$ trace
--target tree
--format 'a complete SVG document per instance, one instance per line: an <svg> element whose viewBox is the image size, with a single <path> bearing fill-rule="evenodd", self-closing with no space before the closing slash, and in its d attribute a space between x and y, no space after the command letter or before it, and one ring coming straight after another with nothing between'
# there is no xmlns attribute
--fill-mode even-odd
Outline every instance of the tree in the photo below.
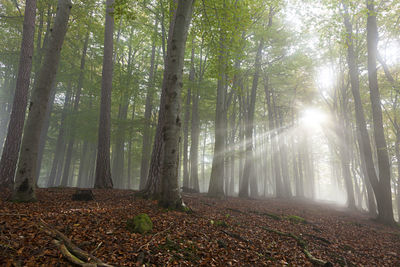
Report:
<svg viewBox="0 0 400 267"><path fill-rule="evenodd" d="M194 0L179 0L173 22L170 26L172 29L168 38L168 49L165 64L163 88L165 92L165 100L164 104L165 118L162 128L162 136L164 144L164 150L161 158L162 162L161 177L161 199L159 203L161 206L169 208L182 208L183 204L178 186L178 168L179 158L178 154L179 148L181 123L180 114L180 96L182 85L182 75L185 49L187 36L192 14Z"/></svg>
<svg viewBox="0 0 400 267"><path fill-rule="evenodd" d="M356 55L354 49L354 43L352 25L350 22L348 11L346 4L342 2L344 9L344 22L346 30L347 59L349 70L350 82L354 101L358 134L357 140L359 144L360 153L365 162L367 176L371 184L376 198L378 210L378 218L383 222L392 223L393 217L388 216L390 213L385 206L386 200L391 194L388 197L387 192L383 192L375 168L370 142L369 134L367 130L366 122L359 89L360 87L358 66L356 60ZM369 21L370 27L372 27L373 22ZM373 101L377 101L377 99L370 99ZM367 16L373 16L371 13ZM383 179L382 183L386 183ZM392 206L390 202L390 210ZM373 37L370 36L368 39ZM374 96L370 97L374 98Z"/></svg>
<svg viewBox="0 0 400 267"><path fill-rule="evenodd" d="M149 162L151 143L150 127L151 119L151 115L153 107L153 101L155 78L154 71L155 73L156 47L156 38L158 31L158 20L156 17L155 21L153 37L152 44L151 54L150 69L148 81L148 87L146 97L145 112L144 116L145 122L143 135L142 150L141 164L140 173L140 180L139 189L141 190L145 188L147 177L148 176Z"/></svg>
<svg viewBox="0 0 400 267"><path fill-rule="evenodd" d="M25 9L21 47L17 81L11 113L8 127L6 140L3 149L0 164L0 186L10 187L14 181L14 176L17 163L23 128L25 117L32 64L34 45L35 22L36 12L36 0L27 0Z"/></svg>
<svg viewBox="0 0 400 267"><path fill-rule="evenodd" d="M247 112L247 116L245 128L245 135L246 139L245 143L246 147L246 156L242 178L242 184L240 185L239 194L240 197L249 197L249 183L250 179L255 179L255 170L253 154L253 128L256 97L259 77L261 69L262 53L264 43L264 39L262 37L259 44L255 61L255 69L251 93L250 103ZM253 197L257 195L256 192L252 192Z"/></svg>
<svg viewBox="0 0 400 267"><path fill-rule="evenodd" d="M112 16L114 0L106 0L106 15L104 39L104 49L103 64L102 79L101 94L100 115L98 133L98 142L95 181L95 188L112 188L113 184L111 176L110 155L110 145L111 123L111 95L112 83L113 61L113 43L114 21L113 14Z"/></svg>
<svg viewBox="0 0 400 267"><path fill-rule="evenodd" d="M41 68L36 85L33 90L31 100L29 106L29 112L24 131L18 165L15 180L13 195L13 200L22 202L33 201L36 199L35 192L35 179L37 163L37 155L39 144L40 133L43 124L50 95L51 86L54 79L60 58L61 49L67 29L69 16L72 5L70 0L59 0L57 13L54 24L53 30L51 31L50 38L46 51L42 67Z"/></svg>
<svg viewBox="0 0 400 267"><path fill-rule="evenodd" d="M376 13L374 5L374 0L368 0L367 3L368 14L367 21L367 40L368 62L368 76L371 102L375 144L377 153L377 159L379 172L379 182L381 194L376 195L378 207L379 215L378 219L383 222L390 224L394 224L392 203L391 182L390 173L391 173L388 153L383 124L381 104L381 99L378 85L377 72L377 58L378 32L376 18Z"/></svg>

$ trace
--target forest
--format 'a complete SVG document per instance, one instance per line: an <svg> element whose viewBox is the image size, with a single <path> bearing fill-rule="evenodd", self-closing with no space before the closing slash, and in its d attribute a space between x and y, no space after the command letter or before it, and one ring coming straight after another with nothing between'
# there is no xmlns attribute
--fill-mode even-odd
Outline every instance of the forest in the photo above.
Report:
<svg viewBox="0 0 400 267"><path fill-rule="evenodd" d="M400 63L400 0L38 0L0 0L0 266L400 266Z"/></svg>

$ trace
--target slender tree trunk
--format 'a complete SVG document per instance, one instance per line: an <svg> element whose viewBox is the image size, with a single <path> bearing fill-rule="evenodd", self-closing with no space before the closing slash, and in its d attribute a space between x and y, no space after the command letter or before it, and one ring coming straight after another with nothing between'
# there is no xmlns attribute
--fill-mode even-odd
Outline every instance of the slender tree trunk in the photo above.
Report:
<svg viewBox="0 0 400 267"><path fill-rule="evenodd" d="M242 178L242 183L239 189L239 197L245 197L245 198L249 196L249 181L252 179L256 179L255 174L254 156L253 145L253 128L256 97L258 84L261 68L262 53L264 42L262 38L259 43L259 44L255 61L255 69L252 86L250 102L247 113L247 117L245 129L245 135L246 139L245 143L246 147L246 156ZM258 193L253 191L252 194L253 197L257 197Z"/></svg>
<svg viewBox="0 0 400 267"><path fill-rule="evenodd" d="M44 153L44 151L47 139L48 132L50 124L50 120L54 105L54 102L57 88L56 87L56 80L54 80L52 85L51 88L50 98L48 104L42 129L41 130L39 145L38 152L37 169L36 176L35 176L37 180L36 179L36 183L40 177L40 173L42 165L42 161ZM64 149L62 153L63 155L64 151Z"/></svg>
<svg viewBox="0 0 400 267"><path fill-rule="evenodd" d="M29 112L24 131L24 135L22 140L21 149L15 182L13 196L13 200L18 201L33 201L36 199L35 192L35 179L37 164L37 157L40 135L44 121L50 95L51 86L54 79L60 58L61 49L67 29L69 16L72 5L69 0L58 0L58 9L53 29L51 33L49 44L46 49L46 53L43 64L39 74L37 85L33 90L32 97L29 107Z"/></svg>
<svg viewBox="0 0 400 267"><path fill-rule="evenodd" d="M192 91L192 97L193 101L192 105L191 132L191 136L190 159L190 179L192 182L192 188L198 192L200 192L200 188L198 174L198 161L199 143L200 127L199 129L200 124L199 113L199 87L202 81L202 75L203 71L202 64L202 58L200 58L201 61L200 66L198 78L196 85ZM191 66L194 68L194 49L192 52ZM201 57L202 57L202 53L200 53Z"/></svg>
<svg viewBox="0 0 400 267"><path fill-rule="evenodd" d="M180 132L181 125L180 112L180 97L182 85L182 75L185 49L187 36L192 14L194 0L179 0L174 19L174 23L170 25L173 27L168 39L168 50L165 65L163 85L166 85L163 89L166 93L165 105L164 109L165 113L165 119L162 128L162 134L164 145L163 153L161 158L162 162L161 166L161 199L159 203L161 206L169 208L181 208L183 204L178 186L178 175Z"/></svg>
<svg viewBox="0 0 400 267"><path fill-rule="evenodd" d="M88 141L84 140L86 141L83 141L81 153L79 162L78 181L78 187L82 188L87 187L87 178L89 177L85 177L84 174L86 171L88 163L88 156L87 158L88 152Z"/></svg>
<svg viewBox="0 0 400 267"><path fill-rule="evenodd" d="M379 215L378 219L383 222L389 224L394 224L392 202L391 184L389 155L388 154L386 141L384 132L383 123L380 94L378 85L377 72L377 56L378 32L376 18L376 12L374 6L374 0L368 0L367 3L368 12L367 25L367 38L368 60L368 75L372 113L375 144L377 152L377 158L379 173L379 183L382 196L377 197L378 203Z"/></svg>
<svg viewBox="0 0 400 267"><path fill-rule="evenodd" d="M55 180L56 174L58 169L60 169L60 164L62 169L63 162L65 149L65 120L70 107L71 95L71 85L69 82L65 100L63 110L61 115L59 133L58 134L54 156L50 174L48 178L48 182L46 186L51 187L55 185Z"/></svg>
<svg viewBox="0 0 400 267"><path fill-rule="evenodd" d="M347 53L348 51L347 60L348 62L350 79L355 108L357 127L359 133L358 138L360 152L365 161L366 173L375 195L378 207L378 215L381 220L384 219L382 216L385 211L382 211L385 201L382 202L382 198L385 198L378 180L374 164L369 135L367 129L359 88L359 73L356 61L356 55L354 49L352 27L346 6L345 5L344 23L346 28L347 38Z"/></svg>
<svg viewBox="0 0 400 267"><path fill-rule="evenodd" d="M133 179L132 170L132 140L133 136L131 131L129 134L128 153L128 171L127 169L128 175L128 189L131 189L132 187L132 177ZM131 120L133 123L133 121L135 117L135 112L136 108L135 103L135 97L133 100Z"/></svg>
<svg viewBox="0 0 400 267"><path fill-rule="evenodd" d="M147 90L146 99L144 119L144 127L142 147L142 153L140 173L140 180L139 189L142 190L145 188L146 182L148 175L150 159L151 143L151 134L150 130L151 122L151 116L153 108L153 102L155 79L155 74L156 46L156 37L158 33L158 19L155 20L151 57L150 68L148 82L148 86Z"/></svg>
<svg viewBox="0 0 400 267"><path fill-rule="evenodd" d="M79 105L83 84L84 78L84 74L86 58L88 44L89 38L89 31L87 31L82 53L80 67L80 71L79 75L77 88L74 101L73 110L74 114L78 112ZM71 134L70 138L68 142L66 153L65 160L61 182L61 186L67 187L70 168L72 157L73 149L75 138L75 121L73 121L71 125Z"/></svg>
<svg viewBox="0 0 400 267"><path fill-rule="evenodd" d="M114 21L114 17L112 16L114 0L106 0L106 16L104 40L104 52L103 61L102 82L101 95L100 114L98 136L98 144L96 165L95 184L95 188L113 188L113 182L111 177L110 154L111 115L111 94L112 86L113 64L113 43Z"/></svg>
<svg viewBox="0 0 400 267"><path fill-rule="evenodd" d="M223 54L225 53L223 47L224 38L221 35L220 41L219 74L217 86L216 112L215 125L215 131L214 154L213 159L209 186L208 191L208 195L212 197L222 198L225 196L224 191L224 171L225 149L225 131L224 126L226 119L225 101L226 95L226 88L224 84L226 79L224 58Z"/></svg>
<svg viewBox="0 0 400 267"><path fill-rule="evenodd" d="M158 121L155 134L150 162L149 170L145 188L142 192L143 196L149 198L159 199L161 194L161 158L164 152L164 144L162 134L162 125L164 125L165 115L166 114L165 109L166 94L165 90L162 89L167 87L166 86L167 79L163 79L161 95L160 100L160 106L158 116ZM165 70L167 61L165 51L165 44L163 42L164 68L164 72ZM172 34L174 19L170 23L169 33L168 36ZM165 37L164 20L162 20L162 25L163 41ZM173 19L175 10L175 4L171 8L171 16ZM168 42L168 46L167 50L171 49ZM164 10L162 7L162 11L164 15Z"/></svg>
<svg viewBox="0 0 400 267"><path fill-rule="evenodd" d="M21 47L18 72L16 86L11 114L8 126L7 135L3 148L0 164L0 186L10 187L11 188L14 181L14 176L17 163L23 129L25 118L30 79L31 74L34 43L36 9L36 0L27 0L25 10Z"/></svg>
<svg viewBox="0 0 400 267"><path fill-rule="evenodd" d="M348 107L347 92L346 87L342 85L341 90L342 100L341 98L342 113L339 117L340 123L337 125L341 125L337 131L340 138L339 143L341 166L342 173L345 183L346 190L347 196L347 205L349 209L355 209L355 203L354 194L353 183L350 171L350 164L351 160L350 153L348 148L351 147L349 134L350 130L348 126L349 119L347 115L348 111ZM354 179L356 178L354 175Z"/></svg>
<svg viewBox="0 0 400 267"><path fill-rule="evenodd" d="M205 125L203 141L202 154L202 162L201 169L203 185L203 189L205 192L206 188L205 173L205 155L206 149L207 131L207 125Z"/></svg>
<svg viewBox="0 0 400 267"><path fill-rule="evenodd" d="M189 128L190 112L192 93L192 89L194 82L194 77L195 73L194 66L194 41L192 41L191 60L189 75L189 83L186 98L185 112L184 116L183 131L184 140L183 145L183 188L187 189L190 187L189 174L189 160L188 156L189 138Z"/></svg>
<svg viewBox="0 0 400 267"><path fill-rule="evenodd" d="M284 196L282 180L280 171L280 167L278 155L277 142L277 136L275 132L274 122L274 118L273 105L271 102L271 93L269 87L269 81L268 76L265 77L264 86L266 96L268 111L268 116L269 130L271 133L271 145L272 149L271 164L273 166L275 177L275 184L276 188L275 189L276 197L280 198Z"/></svg>
<svg viewBox="0 0 400 267"><path fill-rule="evenodd" d="M279 153L280 161L281 168L282 172L282 179L284 183L284 187L285 197L291 197L292 195L290 180L289 175L289 165L287 157L287 150L285 134L284 134L283 130L278 130L279 139L278 140ZM277 110L276 114L277 118L276 120L278 125L278 129L283 129L283 117L281 113L281 110Z"/></svg>

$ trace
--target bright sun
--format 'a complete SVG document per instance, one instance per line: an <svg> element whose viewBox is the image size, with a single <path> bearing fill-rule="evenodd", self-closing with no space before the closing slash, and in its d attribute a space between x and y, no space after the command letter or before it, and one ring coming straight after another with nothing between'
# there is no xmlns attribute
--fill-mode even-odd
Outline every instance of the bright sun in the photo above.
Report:
<svg viewBox="0 0 400 267"><path fill-rule="evenodd" d="M315 108L308 108L304 110L301 112L300 122L304 127L309 128L314 128L312 129L318 128L327 121L328 117L326 115L322 110Z"/></svg>

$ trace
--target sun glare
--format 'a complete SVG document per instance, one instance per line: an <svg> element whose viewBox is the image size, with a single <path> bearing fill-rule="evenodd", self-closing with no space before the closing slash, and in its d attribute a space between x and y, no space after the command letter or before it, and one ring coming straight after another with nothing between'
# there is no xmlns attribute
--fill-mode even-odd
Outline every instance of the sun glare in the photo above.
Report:
<svg viewBox="0 0 400 267"><path fill-rule="evenodd" d="M304 110L303 111L300 120L300 122L303 126L307 128L311 128L315 129L318 128L327 121L328 117L326 115L322 110L315 108L308 108Z"/></svg>
<svg viewBox="0 0 400 267"><path fill-rule="evenodd" d="M318 87L325 91L328 91L333 88L336 79L335 75L330 67L325 66L323 67L322 67L317 70L317 74L316 78L317 86Z"/></svg>

